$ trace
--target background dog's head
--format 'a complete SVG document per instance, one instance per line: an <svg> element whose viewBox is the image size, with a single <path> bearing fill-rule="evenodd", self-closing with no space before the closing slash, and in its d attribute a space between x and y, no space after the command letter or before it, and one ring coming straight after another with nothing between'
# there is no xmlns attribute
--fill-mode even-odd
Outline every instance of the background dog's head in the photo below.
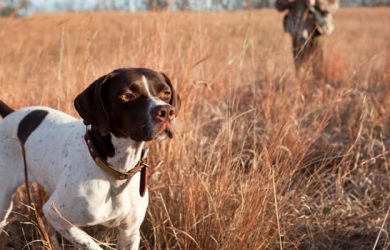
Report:
<svg viewBox="0 0 390 250"><path fill-rule="evenodd" d="M141 68L123 68L114 71L97 79L75 98L74 104L77 111L85 123L97 127L102 136L112 133L118 137L130 138L136 141L146 141L157 139L172 138L174 134L174 124L176 116L180 106L180 98L174 89L170 80L164 73L159 73L149 69Z"/></svg>

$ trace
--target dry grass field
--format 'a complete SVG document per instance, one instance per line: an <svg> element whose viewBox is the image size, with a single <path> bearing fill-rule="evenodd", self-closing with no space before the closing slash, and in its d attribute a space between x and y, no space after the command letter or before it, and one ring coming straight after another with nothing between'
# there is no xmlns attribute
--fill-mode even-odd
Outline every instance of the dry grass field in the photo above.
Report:
<svg viewBox="0 0 390 250"><path fill-rule="evenodd" d="M31 105L47 105L77 116L73 104L74 96L99 76L119 67L149 67L168 74L181 95L182 105L178 118L178 133L174 140L151 144L150 162L155 165L162 161L161 167L154 170L150 187L150 203L142 230L142 249L390 249L390 47L390 8L385 8L341 9L335 17L336 31L325 39L324 77L316 78L306 71L299 79L295 77L290 47L290 37L282 31L282 15L274 10L243 11L219 13L174 13L170 12L128 13L123 12L42 14L24 18L0 18L0 99L16 108ZM42 249L43 245L37 229L25 215L26 209L19 204L0 238L0 249ZM115 230L99 227L85 229L109 248L115 241ZM37 204L46 198L44 193L35 187L35 197ZM14 200L26 202L20 189ZM73 249L64 240L64 249Z"/></svg>

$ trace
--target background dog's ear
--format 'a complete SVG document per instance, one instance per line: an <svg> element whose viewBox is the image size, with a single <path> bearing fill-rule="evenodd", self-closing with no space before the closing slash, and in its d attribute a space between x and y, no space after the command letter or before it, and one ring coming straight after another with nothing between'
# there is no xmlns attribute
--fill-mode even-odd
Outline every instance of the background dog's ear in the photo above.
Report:
<svg viewBox="0 0 390 250"><path fill-rule="evenodd" d="M74 105L81 118L84 120L84 123L93 125L97 127L101 135L104 136L108 135L110 131L110 120L109 115L103 102L102 95L102 90L103 84L107 81L108 75L104 75L96 80L91 84L82 92L76 97L74 101Z"/></svg>
<svg viewBox="0 0 390 250"><path fill-rule="evenodd" d="M170 80L164 73L160 72L161 74L164 78L166 82L169 86L171 90L172 94L171 101L170 99L169 104L175 107L175 111L176 115L177 115L180 109L181 104L181 100L179 95L177 93L173 87L173 86Z"/></svg>

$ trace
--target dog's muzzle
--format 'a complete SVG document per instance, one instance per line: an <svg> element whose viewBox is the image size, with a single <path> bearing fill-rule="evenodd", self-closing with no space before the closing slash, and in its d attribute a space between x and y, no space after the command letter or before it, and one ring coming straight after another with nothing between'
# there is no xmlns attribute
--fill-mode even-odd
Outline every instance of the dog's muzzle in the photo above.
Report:
<svg viewBox="0 0 390 250"><path fill-rule="evenodd" d="M155 107L154 107L151 112L153 118L156 123L157 127L157 131L156 135L159 136L165 133L169 138L173 138L174 134L174 120L176 115L175 108L170 105L160 105Z"/></svg>

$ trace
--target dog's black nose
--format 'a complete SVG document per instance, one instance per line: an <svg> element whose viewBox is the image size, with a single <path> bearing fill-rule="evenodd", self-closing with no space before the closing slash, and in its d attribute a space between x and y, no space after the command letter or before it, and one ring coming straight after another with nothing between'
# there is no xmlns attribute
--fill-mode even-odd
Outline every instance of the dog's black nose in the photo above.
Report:
<svg viewBox="0 0 390 250"><path fill-rule="evenodd" d="M163 105L153 108L152 113L152 114L155 120L160 122L165 121L169 121L174 119L175 117L175 108L170 105Z"/></svg>

